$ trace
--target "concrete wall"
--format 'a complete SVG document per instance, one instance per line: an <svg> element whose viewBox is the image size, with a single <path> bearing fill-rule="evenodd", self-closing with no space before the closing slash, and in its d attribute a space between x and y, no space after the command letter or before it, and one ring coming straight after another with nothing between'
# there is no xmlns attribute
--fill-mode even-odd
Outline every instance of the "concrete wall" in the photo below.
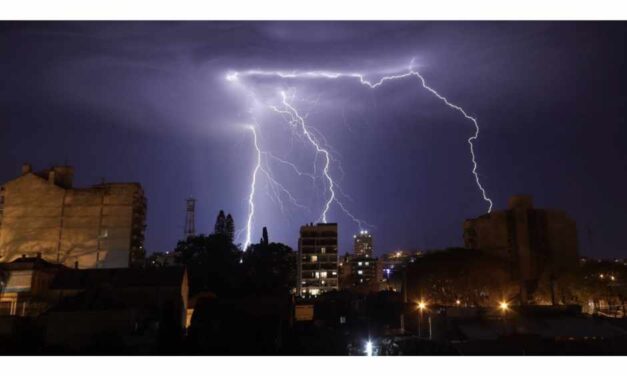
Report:
<svg viewBox="0 0 627 376"><path fill-rule="evenodd" d="M131 240L133 233L133 219L136 196L142 195L140 186L136 184L121 184L105 185L83 189L65 189L32 173L28 173L3 185L4 204L0 221L0 262L9 262L24 255L34 256L40 253L46 261L63 264L73 267L77 261L80 268L113 267L129 267Z"/></svg>

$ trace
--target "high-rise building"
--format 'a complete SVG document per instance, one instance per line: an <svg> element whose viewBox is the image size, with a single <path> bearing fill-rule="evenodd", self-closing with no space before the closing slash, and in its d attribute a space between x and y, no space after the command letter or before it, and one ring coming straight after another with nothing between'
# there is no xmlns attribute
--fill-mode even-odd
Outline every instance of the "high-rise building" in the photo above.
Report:
<svg viewBox="0 0 627 376"><path fill-rule="evenodd" d="M351 290L358 292L366 292L379 291L380 283L383 279L382 264L379 260L373 257L373 240L372 235L365 230L361 230L358 234L354 235L354 254L351 255L347 254L343 257L340 263L340 288Z"/></svg>
<svg viewBox="0 0 627 376"><path fill-rule="evenodd" d="M464 224L464 241L467 248L483 250L505 258L510 262L512 277L521 282L521 300L525 303L528 297L535 289L542 275L553 281L562 272L576 267L578 260L578 245L576 223L563 211L552 209L538 209L533 207L532 196L518 195L510 198L508 210L494 211L474 219L467 219Z"/></svg>
<svg viewBox="0 0 627 376"><path fill-rule="evenodd" d="M19 177L3 184L0 190L0 262L10 262L18 258L41 256L43 260L72 267L85 268L118 268L143 263L146 202L141 184L135 183L104 183L85 188L72 188L73 168L68 166L56 166L41 172L33 172L30 165L25 164Z"/></svg>
<svg viewBox="0 0 627 376"><path fill-rule="evenodd" d="M310 295L314 296L332 290L338 290L338 232L336 223L318 223L301 226L300 231L300 237L298 247L298 258L297 269L299 295L304 296Z"/></svg>
<svg viewBox="0 0 627 376"><path fill-rule="evenodd" d="M361 230L358 234L354 235L354 252L355 256L361 257L365 256L366 257L373 257L373 240L371 234L369 234L367 230Z"/></svg>

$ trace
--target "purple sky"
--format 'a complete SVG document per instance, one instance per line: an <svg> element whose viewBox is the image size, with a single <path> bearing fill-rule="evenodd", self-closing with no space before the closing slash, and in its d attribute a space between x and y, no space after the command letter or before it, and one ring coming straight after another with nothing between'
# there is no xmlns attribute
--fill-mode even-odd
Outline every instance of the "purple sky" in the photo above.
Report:
<svg viewBox="0 0 627 376"><path fill-rule="evenodd" d="M233 214L238 229L245 225L250 177L255 160L251 134L244 126L251 124L250 101L244 90L224 80L228 71L254 69L361 71L376 80L385 73L403 71L412 57L428 84L477 118L482 130L475 146L481 181L498 210L504 207L510 194L532 193L536 206L564 209L578 221L581 254L599 257L626 257L627 153L625 48L627 24L616 22L169 22L0 22L0 182L18 176L21 164L29 160L37 170L66 161L76 168L76 185L90 185L101 181L138 181L144 186L148 201L147 250L169 251L183 235L185 197L197 198L196 230L209 233L220 208ZM274 102L280 89L292 94L294 103L343 167L332 164L331 172L348 196L341 200L354 215L372 224L376 254L399 248L437 248L462 245L462 220L483 214L487 208L474 181L467 141L474 131L473 124L421 88L417 80L395 81L372 91L352 80L299 80L247 79L263 102ZM268 226L271 239L296 246L299 225L316 220L322 210L324 187L320 177L315 184L278 164L272 164L274 175L307 210L286 203L283 210L273 199L263 176L258 183L253 239L260 238L262 225ZM312 172L313 149L294 136L284 119L270 111L256 111L261 148L293 161L300 169ZM340 223L340 251L348 251L357 226L333 204L328 220Z"/></svg>

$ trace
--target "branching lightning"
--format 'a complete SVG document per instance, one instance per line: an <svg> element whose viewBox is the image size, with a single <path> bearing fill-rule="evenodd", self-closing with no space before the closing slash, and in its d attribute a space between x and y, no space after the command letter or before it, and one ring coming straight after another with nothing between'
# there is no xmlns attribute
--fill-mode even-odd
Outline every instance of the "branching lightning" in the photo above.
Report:
<svg viewBox="0 0 627 376"><path fill-rule="evenodd" d="M256 162L255 167L253 171L248 204L249 209L246 227L245 239L243 249L246 250L251 242L251 231L252 223L255 211L254 199L256 187L257 174L261 167L261 151L258 145L256 128L253 126L248 126L253 135L253 144L256 151Z"/></svg>
<svg viewBox="0 0 627 376"><path fill-rule="evenodd" d="M317 156L321 156L323 161L322 177L326 182L326 195L319 221L327 223L329 211L333 203L361 228L373 226L353 215L337 197L336 188L343 196L348 197L342 191L330 173L331 163L337 162L332 155L330 147L322 135L306 123L306 116L302 116L284 92L280 91L282 109L274 105L267 105L267 108L286 117L290 125L315 149L316 155L313 165L313 173L304 173L294 164L259 148L257 141L257 129L253 127L254 143L257 155L257 162L252 175L251 189L248 200L249 208L244 249L250 244L252 223L255 209L254 202L257 175L260 170L267 176L269 181L281 190L290 200L293 204L298 205L295 199L288 190L275 180L267 170L262 167L262 154L290 167L298 176L306 176L315 181L317 172L316 167ZM458 112L465 118L473 123L475 130L474 134L467 139L471 156L472 166L472 173L483 200L488 204L488 214L492 209L493 203L480 181L474 146L474 141L478 140L480 128L477 119L469 114L460 106L450 102L447 98L428 85L422 75L413 68L413 59L406 72L384 76L377 81L371 81L363 74L357 73L326 71L294 71L250 70L238 72L229 72L226 77L227 81L237 82L246 77L262 77L284 79L356 79L362 85L370 89L375 89L390 81L401 80L414 77L418 79L422 87L433 95L450 108ZM341 164L336 167L341 171Z"/></svg>
<svg viewBox="0 0 627 376"><path fill-rule="evenodd" d="M278 113L287 114L291 119L291 124L294 126L299 126L303 134L306 138L313 146L318 154L322 155L324 159L323 175L328 183L329 196L324 205L324 208L318 220L327 223L327 215L330 208L331 204L335 199L334 181L330 174L329 170L331 161L330 153L326 148L322 147L309 130L304 119L298 112L296 108L289 103L285 92L281 92L282 104L285 106L286 110L281 110L275 107L270 107Z"/></svg>

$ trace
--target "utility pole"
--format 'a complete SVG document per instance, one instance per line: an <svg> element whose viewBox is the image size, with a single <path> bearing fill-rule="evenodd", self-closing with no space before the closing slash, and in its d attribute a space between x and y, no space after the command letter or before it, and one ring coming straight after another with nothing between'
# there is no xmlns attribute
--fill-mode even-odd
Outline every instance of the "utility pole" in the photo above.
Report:
<svg viewBox="0 0 627 376"><path fill-rule="evenodd" d="M184 236L186 239L195 236L195 198L188 198L186 201L186 215L184 232Z"/></svg>

